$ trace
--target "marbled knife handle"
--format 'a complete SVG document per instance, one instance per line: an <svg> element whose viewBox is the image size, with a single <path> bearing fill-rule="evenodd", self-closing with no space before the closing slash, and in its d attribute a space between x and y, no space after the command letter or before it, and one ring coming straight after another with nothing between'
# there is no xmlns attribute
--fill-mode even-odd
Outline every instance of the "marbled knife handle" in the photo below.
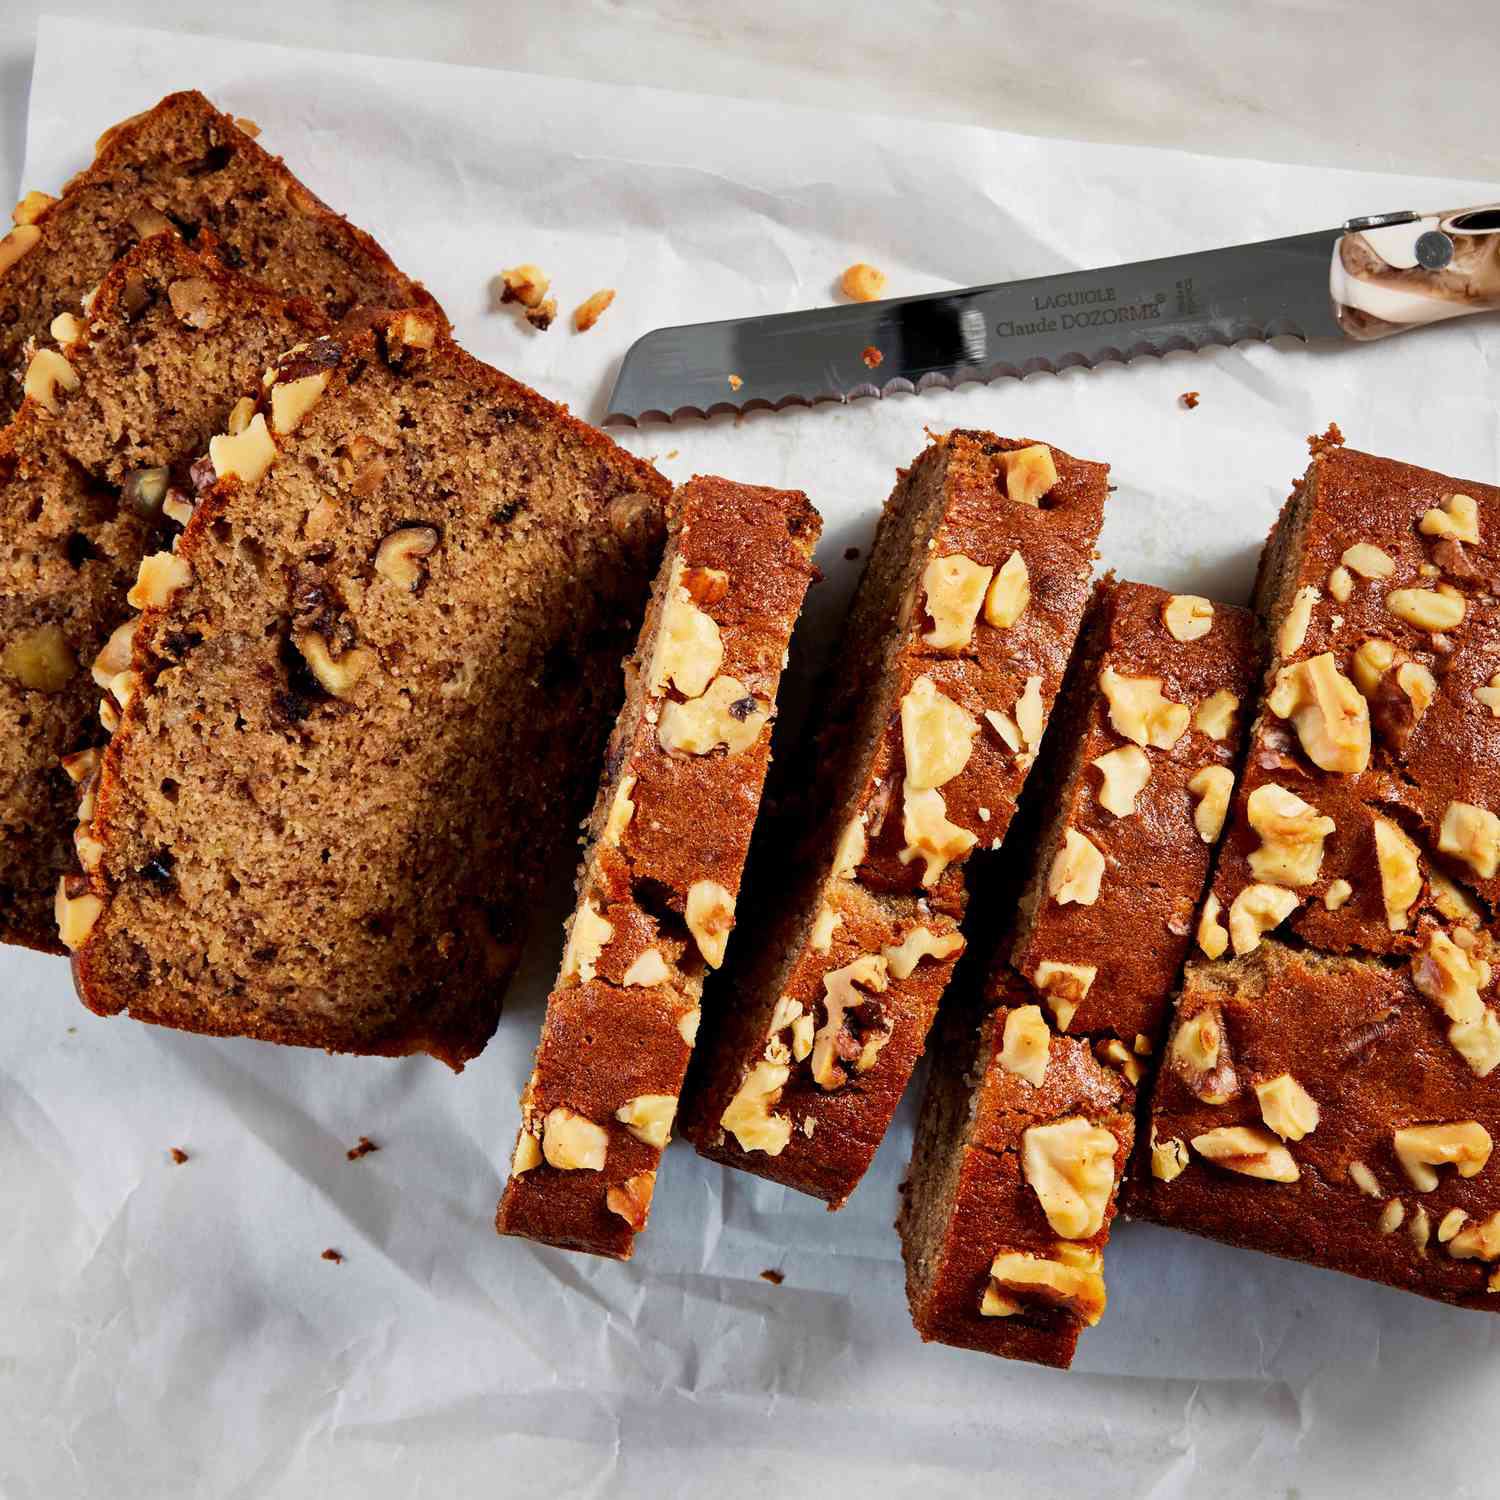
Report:
<svg viewBox="0 0 1500 1500"><path fill-rule="evenodd" d="M1496 204L1407 218L1366 227L1356 220L1335 244L1329 285L1338 322L1348 337L1371 341L1409 328L1470 313L1500 310L1500 205Z"/></svg>

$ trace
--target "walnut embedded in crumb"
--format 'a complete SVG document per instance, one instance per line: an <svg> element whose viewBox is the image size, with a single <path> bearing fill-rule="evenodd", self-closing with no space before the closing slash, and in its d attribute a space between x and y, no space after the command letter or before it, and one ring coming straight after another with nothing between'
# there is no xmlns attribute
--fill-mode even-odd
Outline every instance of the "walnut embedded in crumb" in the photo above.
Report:
<svg viewBox="0 0 1500 1500"><path fill-rule="evenodd" d="M337 1264L341 1264L344 1260L343 1254L335 1248L329 1247L322 1252L321 1258L327 1261Z"/></svg>
<svg viewBox="0 0 1500 1500"><path fill-rule="evenodd" d="M876 300L881 296L886 284L886 275L877 268L866 263L855 263L847 268L841 277L840 286L843 293L852 300L863 302Z"/></svg>
<svg viewBox="0 0 1500 1500"><path fill-rule="evenodd" d="M605 288L594 293L575 309L574 316L575 330L580 333L590 330L597 322L614 300L615 292L613 288Z"/></svg>
<svg viewBox="0 0 1500 1500"><path fill-rule="evenodd" d="M175 1164L180 1165L186 1163L189 1159L188 1153L177 1147L171 1147L169 1153L170 1159Z"/></svg>
<svg viewBox="0 0 1500 1500"><path fill-rule="evenodd" d="M1323 435L1309 435L1307 441L1310 453L1315 457L1330 448L1342 446L1345 441L1344 435L1336 422L1331 422Z"/></svg>
<svg viewBox="0 0 1500 1500"><path fill-rule="evenodd" d="M1199 392L1194 390L1182 393L1179 398L1180 402L1184 408L1189 409L1195 408L1199 405L1200 399Z"/></svg>
<svg viewBox="0 0 1500 1500"><path fill-rule="evenodd" d="M861 357L864 364L870 369L874 369L883 363L884 355L877 347L871 345L862 350Z"/></svg>
<svg viewBox="0 0 1500 1500"><path fill-rule="evenodd" d="M783 1272L774 1268L766 1268L760 1274L762 1279L774 1285L779 1286L784 1282L785 1276Z"/></svg>
<svg viewBox="0 0 1500 1500"><path fill-rule="evenodd" d="M260 128L254 120L247 117L234 117L234 124L242 133L253 139L259 138Z"/></svg>
<svg viewBox="0 0 1500 1500"><path fill-rule="evenodd" d="M354 1161L381 1149L377 1143L362 1135L354 1146L346 1152L347 1160Z"/></svg>

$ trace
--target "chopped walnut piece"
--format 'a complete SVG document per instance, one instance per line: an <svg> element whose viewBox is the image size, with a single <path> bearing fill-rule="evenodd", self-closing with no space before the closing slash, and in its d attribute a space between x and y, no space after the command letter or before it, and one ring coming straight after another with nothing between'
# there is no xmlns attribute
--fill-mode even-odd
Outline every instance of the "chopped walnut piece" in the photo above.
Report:
<svg viewBox="0 0 1500 1500"><path fill-rule="evenodd" d="M1394 575L1396 563L1386 552L1372 544L1360 542L1348 547L1341 556L1341 563L1355 573L1365 578L1386 578Z"/></svg>
<svg viewBox="0 0 1500 1500"><path fill-rule="evenodd" d="M831 870L831 877L835 879L851 879L866 856L867 840L862 816L857 814L851 818L840 836Z"/></svg>
<svg viewBox="0 0 1500 1500"><path fill-rule="evenodd" d="M330 380L331 372L327 369L296 379L278 382L271 391L272 428L276 435L283 436L294 432L323 395Z"/></svg>
<svg viewBox="0 0 1500 1500"><path fill-rule="evenodd" d="M1394 932L1405 930L1409 923L1411 907L1420 894L1423 885L1419 851L1416 845L1396 824L1379 815L1372 815L1374 838L1388 928Z"/></svg>
<svg viewBox="0 0 1500 1500"><path fill-rule="evenodd" d="M593 904L592 898L586 898L579 905L572 919L561 967L561 979L565 982L576 980L581 983L590 983L595 978L597 962L605 946L614 938L614 927Z"/></svg>
<svg viewBox="0 0 1500 1500"><path fill-rule="evenodd" d="M627 987L654 987L668 982L671 977L671 970L657 948L646 948L634 959L622 976L622 984Z"/></svg>
<svg viewBox="0 0 1500 1500"><path fill-rule="evenodd" d="M1109 716L1112 727L1123 737L1142 747L1171 749L1188 729L1191 715L1187 706L1164 697L1161 678L1127 678L1116 673L1113 667L1106 666L1100 674L1099 685L1109 705Z"/></svg>
<svg viewBox="0 0 1500 1500"><path fill-rule="evenodd" d="M89 890L83 875L60 876L55 895L54 913L60 941L69 951L75 951L86 942L103 910L103 900Z"/></svg>
<svg viewBox="0 0 1500 1500"><path fill-rule="evenodd" d="M1294 656L1303 646L1311 620L1312 609L1320 597L1318 589L1311 586L1304 586L1298 590L1284 619L1277 640L1278 653L1284 658Z"/></svg>
<svg viewBox="0 0 1500 1500"><path fill-rule="evenodd" d="M209 456L215 476L220 479L236 476L246 485L256 484L275 460L276 449L262 413L257 413L241 433L217 435L210 439Z"/></svg>
<svg viewBox="0 0 1500 1500"><path fill-rule="evenodd" d="M1200 702L1194 712L1193 727L1209 738L1218 741L1225 741L1231 734L1239 705L1239 698L1227 689L1221 689Z"/></svg>
<svg viewBox="0 0 1500 1500"><path fill-rule="evenodd" d="M888 963L890 976L900 981L908 978L922 958L946 959L962 952L965 944L962 936L957 930L938 935L922 925L910 929L899 945L883 947L882 955Z"/></svg>
<svg viewBox="0 0 1500 1500"><path fill-rule="evenodd" d="M742 1150L778 1155L784 1150L790 1138L791 1122L789 1118L772 1112L790 1075L789 1066L760 1059L745 1075L736 1093L721 1115L720 1125L735 1136Z"/></svg>
<svg viewBox="0 0 1500 1500"><path fill-rule="evenodd" d="M1200 639L1208 633L1212 626L1214 607L1211 601L1201 595L1171 595L1163 607L1163 622L1170 635L1178 642L1185 643Z"/></svg>
<svg viewBox="0 0 1500 1500"><path fill-rule="evenodd" d="M990 1317L1003 1317L1015 1315L1022 1311L1022 1306L1019 1301L998 1291L993 1282L987 1281L981 1298L980 1311L981 1316Z"/></svg>
<svg viewBox="0 0 1500 1500"><path fill-rule="evenodd" d="M824 954L830 952L834 933L843 920L842 915L825 902L821 907L812 927L808 941L812 950Z"/></svg>
<svg viewBox="0 0 1500 1500"><path fill-rule="evenodd" d="M1437 1236L1439 1243L1446 1244L1454 1238L1461 1229L1468 1216L1464 1210L1455 1208L1448 1211L1439 1223L1437 1230Z"/></svg>
<svg viewBox="0 0 1500 1500"><path fill-rule="evenodd" d="M1035 1087L1041 1087L1044 1081L1050 1054L1050 1031L1039 1007L1033 1004L1009 1010L1004 1027L1001 1047L996 1059L1003 1070L1023 1078Z"/></svg>
<svg viewBox="0 0 1500 1500"><path fill-rule="evenodd" d="M46 623L11 638L0 655L0 669L27 690L51 695L64 691L79 669L76 655L61 626Z"/></svg>
<svg viewBox="0 0 1500 1500"><path fill-rule="evenodd" d="M1346 603L1353 595L1353 579L1348 569L1340 565L1334 567L1330 572L1327 583L1329 592L1337 603Z"/></svg>
<svg viewBox="0 0 1500 1500"><path fill-rule="evenodd" d="M1222 832L1234 784L1234 773L1229 767L1221 765L1207 765L1197 770L1187 783L1187 789L1198 801L1193 814L1195 827L1201 840L1209 844L1216 842Z"/></svg>
<svg viewBox="0 0 1500 1500"><path fill-rule="evenodd" d="M63 355L54 350L40 349L33 355L27 367L23 382L23 394L36 402L52 415L59 415L61 408L57 393L59 388L68 393L78 391L81 379Z"/></svg>
<svg viewBox="0 0 1500 1500"><path fill-rule="evenodd" d="M878 300L884 291L887 279L885 273L868 263L858 262L847 267L840 278L840 287L845 296L856 302L866 302Z"/></svg>
<svg viewBox="0 0 1500 1500"><path fill-rule="evenodd" d="M138 616L128 620L116 628L92 665L91 674L96 685L108 691L114 678L129 669L132 658L134 638L141 622Z"/></svg>
<svg viewBox="0 0 1500 1500"><path fill-rule="evenodd" d="M1353 888L1349 881L1341 877L1331 882L1326 889L1322 899L1326 910L1335 911L1345 905L1353 893Z"/></svg>
<svg viewBox="0 0 1500 1500"><path fill-rule="evenodd" d="M1047 892L1059 906L1073 903L1088 906L1097 902L1106 865L1103 854L1086 836L1070 828L1065 831L1063 845L1056 853L1050 867L1047 882Z"/></svg>
<svg viewBox="0 0 1500 1500"><path fill-rule="evenodd" d="M1291 719L1305 754L1322 770L1354 775L1367 769L1370 753L1370 714L1365 699L1339 669L1331 653L1323 653L1280 669L1265 706L1280 719Z"/></svg>
<svg viewBox="0 0 1500 1500"><path fill-rule="evenodd" d="M536 306L525 308L523 314L528 324L539 331L545 332L551 327L557 316L558 305L555 297L545 297Z"/></svg>
<svg viewBox="0 0 1500 1500"><path fill-rule="evenodd" d="M1500 672L1490 676L1487 686L1475 689L1473 696L1495 717L1500 717Z"/></svg>
<svg viewBox="0 0 1500 1500"><path fill-rule="evenodd" d="M55 317L49 326L49 332L52 338L62 346L67 346L77 342L82 336L85 326L69 312L62 312Z"/></svg>
<svg viewBox="0 0 1500 1500"><path fill-rule="evenodd" d="M1076 1247L1058 1246L1059 1259L1051 1259L1025 1252L1002 1252L996 1255L990 1269L991 1287L1000 1298L1011 1300L1009 1293L1023 1300L1036 1300L1047 1306L1059 1308L1078 1317L1090 1326L1097 1324L1105 1309L1106 1293L1097 1252L1067 1260L1061 1258L1064 1251Z"/></svg>
<svg viewBox="0 0 1500 1500"><path fill-rule="evenodd" d="M1119 1144L1113 1133L1095 1125L1080 1115L1029 1128L1022 1132L1021 1161L1024 1176L1036 1195L1053 1231L1066 1240L1090 1239L1100 1231L1116 1181L1116 1156Z"/></svg>
<svg viewBox="0 0 1500 1500"><path fill-rule="evenodd" d="M1355 1160L1350 1162L1346 1170L1350 1179L1362 1194L1372 1197L1381 1197L1381 1190L1378 1181L1368 1166L1363 1161Z"/></svg>
<svg viewBox="0 0 1500 1500"><path fill-rule="evenodd" d="M13 224L17 226L32 226L59 199L38 190L29 190L17 203L12 213Z"/></svg>
<svg viewBox="0 0 1500 1500"><path fill-rule="evenodd" d="M1490 1262L1500 1258L1500 1210L1487 1219L1466 1227L1455 1233L1448 1243L1448 1252L1451 1257L1461 1259L1479 1259Z"/></svg>
<svg viewBox="0 0 1500 1500"><path fill-rule="evenodd" d="M948 820L945 801L936 788L916 789L906 786L903 792L903 833L905 844L898 857L903 865L919 857L924 861L923 887L929 889L935 886L949 865L967 854L978 841L977 836Z"/></svg>
<svg viewBox="0 0 1500 1500"><path fill-rule="evenodd" d="M511 1172L514 1177L520 1175L542 1164L543 1158L540 1144L535 1136L523 1128L518 1135L511 1163Z"/></svg>
<svg viewBox="0 0 1500 1500"><path fill-rule="evenodd" d="M1095 1053L1100 1061L1118 1071L1132 1085L1137 1085L1144 1076L1145 1070L1139 1058L1128 1049L1123 1042L1114 1037L1095 1043Z"/></svg>
<svg viewBox="0 0 1500 1500"><path fill-rule="evenodd" d="M299 631L294 634L293 643L320 685L333 697L343 700L351 697L357 685L377 663L376 654L361 648L351 648L338 657L333 656L325 638L317 632Z"/></svg>
<svg viewBox="0 0 1500 1500"><path fill-rule="evenodd" d="M607 288L595 292L576 308L573 315L575 330L580 333L589 331L599 320L614 300L615 292L613 288Z"/></svg>
<svg viewBox="0 0 1500 1500"><path fill-rule="evenodd" d="M32 223L19 224L0 239L0 276L5 273L40 242L42 232Z"/></svg>
<svg viewBox="0 0 1500 1500"><path fill-rule="evenodd" d="M1320 1119L1319 1105L1291 1073L1283 1073L1269 1080L1254 1085L1264 1124L1284 1140L1299 1141L1316 1130Z"/></svg>
<svg viewBox="0 0 1500 1500"><path fill-rule="evenodd" d="M1394 1233L1405 1219L1405 1206L1399 1198L1392 1198L1386 1204L1378 1222L1378 1227L1381 1234L1387 1236Z"/></svg>
<svg viewBox="0 0 1500 1500"><path fill-rule="evenodd" d="M1228 923L1231 940L1236 956L1242 956L1258 947L1262 935L1276 927L1296 909L1300 899L1295 891L1283 887L1256 882L1244 888L1234 898L1229 909Z"/></svg>
<svg viewBox="0 0 1500 1500"><path fill-rule="evenodd" d="M1270 1181L1289 1183L1299 1180L1300 1170L1286 1147L1267 1131L1253 1126L1224 1126L1192 1137L1191 1145L1201 1156L1217 1165L1242 1174Z"/></svg>
<svg viewBox="0 0 1500 1500"><path fill-rule="evenodd" d="M615 1111L615 1118L625 1125L630 1134L645 1144L661 1150L667 1146L678 1103L677 1097L670 1094L646 1094L630 1098Z"/></svg>
<svg viewBox="0 0 1500 1500"><path fill-rule="evenodd" d="M548 1112L543 1125L542 1152L548 1164L558 1169L600 1171L605 1166L608 1144L608 1135L604 1128L567 1107L559 1105Z"/></svg>
<svg viewBox="0 0 1500 1500"><path fill-rule="evenodd" d="M933 629L922 637L925 643L938 651L960 651L969 646L975 622L991 582L994 569L977 563L961 553L934 558L923 568L922 581L927 613L933 622Z"/></svg>
<svg viewBox="0 0 1500 1500"><path fill-rule="evenodd" d="M1059 1030L1066 1031L1079 1006L1086 997L1097 975L1097 966L1066 963L1052 960L1045 960L1037 964L1032 977L1033 986L1040 992L1052 1011Z"/></svg>
<svg viewBox="0 0 1500 1500"><path fill-rule="evenodd" d="M1457 884L1440 870L1433 868L1428 871L1431 898L1438 912L1450 921L1477 928L1481 923L1481 911Z"/></svg>
<svg viewBox="0 0 1500 1500"><path fill-rule="evenodd" d="M1044 725L1044 708L1041 695L1041 676L1033 674L1027 678L1023 691L1015 706L1015 721L1026 749L1023 758L1028 765L1034 760L1041 741Z"/></svg>
<svg viewBox="0 0 1500 1500"><path fill-rule="evenodd" d="M1028 607L1031 598L1029 572L1021 553L1013 550L1005 562L996 573L986 592L983 609L985 621L996 628L1008 629L1014 626Z"/></svg>
<svg viewBox="0 0 1500 1500"><path fill-rule="evenodd" d="M838 1088L847 1081L847 1072L841 1064L840 1043L848 1013L869 1004L870 996L854 986L861 985L879 995L888 988L888 964L882 955L864 954L841 968L828 972L823 978L826 1021L816 1032L811 1058L811 1072L815 1082L826 1091Z"/></svg>
<svg viewBox="0 0 1500 1500"><path fill-rule="evenodd" d="M1411 976L1415 988L1439 1007L1452 1024L1447 1035L1450 1043L1478 1077L1487 1077L1500 1062L1500 1019L1483 1001L1479 992L1488 986L1492 976L1489 962L1471 955L1439 928L1430 932L1426 949L1411 958Z"/></svg>
<svg viewBox="0 0 1500 1500"><path fill-rule="evenodd" d="M900 712L907 787L919 790L943 785L960 774L970 759L974 737L978 732L978 722L963 707L939 692L929 675L918 676L901 700Z"/></svg>
<svg viewBox="0 0 1500 1500"><path fill-rule="evenodd" d="M1189 1155L1185 1144L1180 1138L1170 1137L1165 1140L1157 1140L1153 1130L1150 1161L1152 1176L1163 1182L1172 1182L1185 1171L1189 1163Z"/></svg>
<svg viewBox="0 0 1500 1500"><path fill-rule="evenodd" d="M1205 1103L1217 1106L1227 1102L1239 1093L1238 1075L1229 1056L1221 1011L1217 1005L1206 1005L1178 1023L1174 1029L1167 1053L1167 1062L1191 1093Z"/></svg>
<svg viewBox="0 0 1500 1500"><path fill-rule="evenodd" d="M687 894L685 905L685 920L699 950L710 967L717 969L722 966L730 932L734 924L736 902L733 894L713 880L701 879L692 884Z"/></svg>
<svg viewBox="0 0 1500 1500"><path fill-rule="evenodd" d="M185 560L168 551L146 555L140 563L136 581L126 596L126 602L132 609L143 610L149 607L166 607L176 592L190 584L193 577L193 570Z"/></svg>
<svg viewBox="0 0 1500 1500"><path fill-rule="evenodd" d="M1426 1207L1420 1204L1416 1208L1408 1227L1409 1236L1419 1251L1425 1254L1430 1238L1431 1226Z"/></svg>
<svg viewBox="0 0 1500 1500"><path fill-rule="evenodd" d="M691 1049L695 1044L701 1018L701 1011L699 1007L693 1006L687 1010L678 1018L677 1029L681 1038Z"/></svg>
<svg viewBox="0 0 1500 1500"><path fill-rule="evenodd" d="M1274 781L1257 786L1246 800L1246 819L1262 841L1247 861L1256 880L1295 888L1311 884L1319 876L1326 838L1335 831L1335 821L1319 813L1318 809Z"/></svg>
<svg viewBox="0 0 1500 1500"><path fill-rule="evenodd" d="M1008 451L1000 455L1000 462L1005 476L1007 497L1010 501L1036 508L1057 483L1058 476L1051 450L1046 444L1035 444L1016 450Z"/></svg>
<svg viewBox="0 0 1500 1500"><path fill-rule="evenodd" d="M654 1189L656 1173L650 1170L630 1175L622 1184L606 1189L606 1207L624 1220L636 1232L642 1231L646 1225Z"/></svg>
<svg viewBox="0 0 1500 1500"><path fill-rule="evenodd" d="M631 796L638 779L635 774L628 773L622 777L616 789L601 837L603 843L617 848L635 813L635 804Z"/></svg>
<svg viewBox="0 0 1500 1500"><path fill-rule="evenodd" d="M1393 1134L1393 1149L1406 1174L1418 1192L1430 1192L1438 1186L1439 1178L1434 1166L1453 1164L1459 1176L1467 1178L1477 1175L1486 1165L1492 1151L1492 1138L1478 1121L1469 1121L1419 1125L1398 1129Z"/></svg>
<svg viewBox="0 0 1500 1500"><path fill-rule="evenodd" d="M679 556L674 560L667 588L667 601L662 611L648 677L649 690L658 694L670 683L689 699L704 695L723 662L723 648L719 627L713 618L698 607L686 585L686 568Z"/></svg>
<svg viewBox="0 0 1500 1500"><path fill-rule="evenodd" d="M1478 506L1472 497L1456 492L1444 498L1441 509L1429 508L1418 523L1418 530L1425 535L1451 539L1463 543L1477 545L1480 540L1478 525Z"/></svg>
<svg viewBox="0 0 1500 1500"><path fill-rule="evenodd" d="M737 678L722 676L716 678L703 695L683 703L668 701L662 708L657 728L658 741L669 753L708 754L722 745L731 757L744 753L759 739L770 715L770 703L754 694Z"/></svg>
<svg viewBox="0 0 1500 1500"><path fill-rule="evenodd" d="M1217 959L1226 951L1229 941L1228 932L1219 920L1222 906L1217 895L1211 892L1206 899L1198 923L1196 937L1200 949L1209 959Z"/></svg>
<svg viewBox="0 0 1500 1500"><path fill-rule="evenodd" d="M550 286L550 277L536 265L528 263L500 271L500 279L503 287L501 303L519 302L524 309L534 309L540 306Z"/></svg>
<svg viewBox="0 0 1500 1500"><path fill-rule="evenodd" d="M1398 618L1422 630L1430 632L1444 632L1453 630L1463 621L1466 611L1465 596L1451 585L1443 582L1434 590L1415 588L1396 589L1387 594L1385 600L1386 608Z"/></svg>
<svg viewBox="0 0 1500 1500"><path fill-rule="evenodd" d="M1105 753L1093 759L1090 763L1101 771L1102 780L1096 796L1100 805L1117 817L1131 816L1136 812L1135 801L1150 779L1151 767L1145 752L1135 745L1126 745Z"/></svg>
<svg viewBox="0 0 1500 1500"><path fill-rule="evenodd" d="M1500 818L1487 809L1466 802L1452 801L1446 808L1440 830L1438 847L1441 852L1453 855L1460 859L1482 879L1492 879L1500 867Z"/></svg>

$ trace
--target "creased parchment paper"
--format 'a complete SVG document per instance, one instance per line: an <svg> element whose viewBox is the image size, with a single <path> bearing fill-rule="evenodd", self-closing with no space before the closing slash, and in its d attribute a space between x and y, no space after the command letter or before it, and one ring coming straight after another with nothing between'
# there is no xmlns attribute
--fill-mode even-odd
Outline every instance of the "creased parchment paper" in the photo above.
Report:
<svg viewBox="0 0 1500 1500"><path fill-rule="evenodd" d="M490 1226L559 936L568 871L564 869L497 1037L460 1078L427 1060L363 1061L175 1034L83 1012L63 961L0 951L0 1488L7 1500L200 1496L1013 1495L1038 1485L1074 1497L1496 1494L1497 1323L1350 1280L1140 1226L1121 1225L1108 1254L1110 1309L1067 1377L918 1343L907 1322L893 1214L912 1129L910 1099L868 1179L844 1212L702 1163L681 1143L667 1154L650 1227L628 1266L498 1240ZM57 188L107 125L189 85L262 125L264 143L433 288L470 349L597 419L620 354L651 326L817 304L852 259L881 265L897 294L1164 254L1315 228L1359 212L1456 207L1500 197L1489 184L1405 179L1069 143L402 61L297 51L47 19L40 30L24 187ZM894 470L920 450L924 427L979 426L1043 438L1115 466L1103 561L1126 576L1241 600L1273 512L1305 460L1304 436L1337 419L1354 444L1486 480L1500 468L1496 323L1470 320L1362 348L1246 347L925 395L623 433L676 479L699 471L806 489L829 520L807 629L816 644L842 608ZM564 313L600 286L619 290L594 331L534 333L492 302L495 272L523 260L549 270ZM363 1134L383 1149L351 1163L344 1152Z"/></svg>

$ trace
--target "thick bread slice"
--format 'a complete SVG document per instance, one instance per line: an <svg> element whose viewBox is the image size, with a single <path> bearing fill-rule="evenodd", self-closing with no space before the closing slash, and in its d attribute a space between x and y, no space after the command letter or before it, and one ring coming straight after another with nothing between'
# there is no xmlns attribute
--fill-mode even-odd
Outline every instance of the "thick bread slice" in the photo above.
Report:
<svg viewBox="0 0 1500 1500"><path fill-rule="evenodd" d="M80 301L99 285L110 265L136 242L173 226L191 242L204 230L213 233L225 263L285 296L304 296L335 322L359 305L394 308L421 307L441 318L435 302L421 286L400 273L376 241L328 208L233 118L219 111L199 92L170 94L153 108L113 127L100 138L94 163L71 179L57 202L32 193L16 207L16 227L0 243L0 415L19 406L20 390L7 374L22 375L33 341L45 344L50 323L61 311L81 316Z"/></svg>
<svg viewBox="0 0 1500 1500"><path fill-rule="evenodd" d="M719 968L733 926L741 876L767 770L777 693L790 637L810 581L821 520L804 495L699 477L677 491L672 509L672 536L635 654L626 665L628 700L617 721L589 828L590 849L579 875L579 902L522 1108L522 1124L496 1227L567 1248L627 1259L645 1220L698 1024L705 967Z"/></svg>
<svg viewBox="0 0 1500 1500"><path fill-rule="evenodd" d="M0 437L0 892L0 940L61 953L52 905L59 878L76 866L73 845L79 790L60 762L65 755L73 778L86 781L107 733L100 721L101 691L128 664L129 642L122 637L93 672L114 631L133 614L126 598L144 554L166 549L191 503L191 468L238 398L255 388L266 365L292 344L327 330L326 321L307 303L286 303L163 232L132 251L110 269L93 302L93 319L61 351L41 350L34 363L33 394Z"/></svg>
<svg viewBox="0 0 1500 1500"><path fill-rule="evenodd" d="M216 475L173 559L142 564L150 579L121 726L105 754L90 832L100 851L84 894L58 902L88 1006L187 1029L378 1055L426 1051L459 1068L491 1035L539 887L566 846L620 699L618 663L636 629L659 553L667 485L653 469L523 386L465 354L420 313L399 313L358 334L314 340L269 371L259 411L239 436L215 438L209 453Z"/></svg>

